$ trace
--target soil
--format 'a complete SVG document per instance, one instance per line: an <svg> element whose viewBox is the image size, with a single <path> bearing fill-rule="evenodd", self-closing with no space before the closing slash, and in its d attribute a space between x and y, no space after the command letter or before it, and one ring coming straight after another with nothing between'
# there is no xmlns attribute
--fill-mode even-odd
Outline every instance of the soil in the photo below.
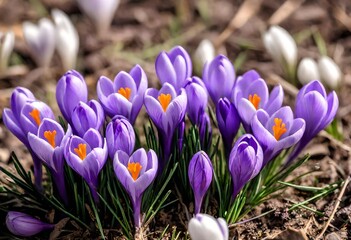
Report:
<svg viewBox="0 0 351 240"><path fill-rule="evenodd" d="M233 61L242 56L244 62L236 68L237 76L250 69L256 69L272 85L279 83L284 84L286 96L285 103L293 106L294 93L296 89L282 80L282 71L266 52L262 44L261 35L271 24L280 24L298 40L299 59L308 56L317 59L319 55L316 43L310 33L318 31L325 41L328 54L339 64L344 76L340 88L336 90L339 97L340 107L337 116L343 138L340 142L324 132L312 141L305 151L311 153L311 160L299 169L292 177L314 170L313 174L306 175L295 184L319 187L323 187L344 179L351 174L351 105L351 2L347 0L328 1L324 0L267 1L257 0L238 1L224 0L175 0L171 1L153 0L122 0L116 13L109 32L97 39L92 22L82 14L74 1L68 0L1 0L0 5L0 32L10 28L15 32L16 38L15 48L11 58L10 67L6 73L0 80L0 112L9 105L9 99L14 86L24 86L32 90L36 97L46 102L58 113L58 108L55 102L55 84L64 72L58 56L55 55L48 70L38 69L31 57L24 41L21 25L23 21L37 22L42 16L48 16L52 8L58 8L66 12L71 18L78 30L80 39L80 46L77 70L83 74L88 82L90 98L96 97L96 83L99 76L104 75L112 79L121 70L127 71L138 62L146 72L151 86L155 88L158 84L154 69L154 61L159 51L171 49L175 45L181 45L192 55L201 40L207 38L217 44L217 53L224 53ZM297 208L290 212L286 211L292 204L306 200L311 195L302 191L290 188L254 209L245 219L253 218L273 209L271 213L250 221L230 227L230 234L232 239L316 239L332 213L336 202L341 202L323 238L328 239L351 239L351 185L349 185L342 196L338 199L341 187L333 193L306 205L310 208L326 214L322 218L309 209ZM0 165L12 169L12 164L9 160L11 151L15 151L21 161L28 170L32 167L25 147L0 123ZM168 224L181 230L185 230L187 219L180 204L159 214L160 227ZM221 33L226 32L231 21L245 4L249 6L246 10L257 10L250 17L250 11L244 12L240 19L244 22L229 30L229 36L223 39ZM151 230L150 240L164 229L160 228ZM288 9L283 10L287 1L292 10L290 15ZM0 179L5 179L1 174ZM172 227L168 236L172 233Z"/></svg>

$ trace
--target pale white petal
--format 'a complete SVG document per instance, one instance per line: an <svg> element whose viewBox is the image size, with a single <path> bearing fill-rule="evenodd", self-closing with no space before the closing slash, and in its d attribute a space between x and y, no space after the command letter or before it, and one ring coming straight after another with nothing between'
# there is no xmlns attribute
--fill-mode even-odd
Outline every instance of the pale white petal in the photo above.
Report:
<svg viewBox="0 0 351 240"><path fill-rule="evenodd" d="M314 80L320 80L320 77L317 63L311 58L304 58L300 61L297 72L298 80L299 80L301 84L306 84Z"/></svg>
<svg viewBox="0 0 351 240"><path fill-rule="evenodd" d="M340 84L342 77L342 73L339 67L332 59L327 56L323 56L319 59L318 63L318 67L321 79L328 87L332 89L336 89Z"/></svg>

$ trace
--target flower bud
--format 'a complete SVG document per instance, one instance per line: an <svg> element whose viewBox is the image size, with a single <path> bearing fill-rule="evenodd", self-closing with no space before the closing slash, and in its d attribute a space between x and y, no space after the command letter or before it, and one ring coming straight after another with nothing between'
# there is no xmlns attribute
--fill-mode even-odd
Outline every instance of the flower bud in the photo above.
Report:
<svg viewBox="0 0 351 240"><path fill-rule="evenodd" d="M15 235L23 237L30 237L39 233L45 230L51 230L54 228L54 224L51 224L45 223L31 216L24 213L12 211L9 211L6 218L6 225L9 231Z"/></svg>
<svg viewBox="0 0 351 240"><path fill-rule="evenodd" d="M306 84L314 80L318 80L321 78L320 77L317 64L312 58L304 58L300 61L297 72L298 79L302 85Z"/></svg>
<svg viewBox="0 0 351 240"><path fill-rule="evenodd" d="M13 32L11 31L10 31L6 33L5 34L1 32L0 33L0 73L6 69L8 65L8 61L11 53L14 47L15 37Z"/></svg>
<svg viewBox="0 0 351 240"><path fill-rule="evenodd" d="M340 84L342 77L342 73L339 67L332 59L327 56L323 56L319 59L318 63L318 67L321 79L321 81L325 83L330 89L336 89Z"/></svg>
<svg viewBox="0 0 351 240"><path fill-rule="evenodd" d="M200 212L202 201L211 183L213 174L213 167L211 162L207 154L203 151L198 151L192 158L189 164L188 171L188 175L190 183L194 193L195 201L195 209L194 213L196 214Z"/></svg>
<svg viewBox="0 0 351 240"><path fill-rule="evenodd" d="M205 214L196 214L196 216L192 218L189 222L188 226L188 230L192 240L228 240L229 236L229 231L228 226L225 220L222 218L215 219L215 218L209 215Z"/></svg>
<svg viewBox="0 0 351 240"><path fill-rule="evenodd" d="M200 43L194 54L194 60L196 65L198 69L202 69L204 65L208 62L212 61L215 57L215 49L211 41L207 39L205 39L200 42Z"/></svg>

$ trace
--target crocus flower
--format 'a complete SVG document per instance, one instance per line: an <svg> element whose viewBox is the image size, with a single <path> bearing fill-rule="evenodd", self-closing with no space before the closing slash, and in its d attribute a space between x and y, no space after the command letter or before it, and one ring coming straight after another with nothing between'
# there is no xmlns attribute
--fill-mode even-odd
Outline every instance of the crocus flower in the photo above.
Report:
<svg viewBox="0 0 351 240"><path fill-rule="evenodd" d="M295 116L304 119L306 123L306 128L304 133L300 141L295 147L292 153L289 155L288 162L289 163L294 160L306 145L322 130L331 123L335 116L339 105L339 101L335 91L333 91L327 95L325 90L323 86L319 81L315 80L304 86L299 92L296 98L295 111Z"/></svg>
<svg viewBox="0 0 351 240"><path fill-rule="evenodd" d="M215 219L215 218L209 215L205 214L196 214L196 216L192 218L189 222L188 227L188 231L190 235L192 240L228 240L229 236L229 231L228 226L225 220L222 218Z"/></svg>
<svg viewBox="0 0 351 240"><path fill-rule="evenodd" d="M64 69L67 70L75 68L79 47L79 37L77 31L68 16L62 11L58 9L54 9L51 14L55 24L56 38L56 48L61 59L62 64Z"/></svg>
<svg viewBox="0 0 351 240"><path fill-rule="evenodd" d="M94 100L90 100L88 103L80 102L78 104L74 109L72 114L71 121L73 129L76 134L81 137L87 132L89 128L93 128L99 131L100 131L101 128L105 120L105 115L102 107L98 101Z"/></svg>
<svg viewBox="0 0 351 240"><path fill-rule="evenodd" d="M61 197L67 205L68 201L67 194L65 186L64 169L64 159L63 152L64 146L72 132L70 127L68 124L68 129L66 133L64 131L61 125L52 119L44 118L40 125L38 130L36 134L28 133L28 140L32 150L47 167L49 168L52 175L52 178L56 185L59 193Z"/></svg>
<svg viewBox="0 0 351 240"><path fill-rule="evenodd" d="M36 218L24 213L13 211L9 211L6 217L6 225L8 229L12 234L23 237L30 237L39 233L46 230L52 230L54 226L56 225L43 222Z"/></svg>
<svg viewBox="0 0 351 240"><path fill-rule="evenodd" d="M61 112L66 120L71 123L71 118L74 108L81 102L87 103L88 90L84 79L79 72L74 70L70 70L63 75L57 84L56 89L56 99Z"/></svg>
<svg viewBox="0 0 351 240"><path fill-rule="evenodd" d="M202 149L206 150L210 148L212 140L212 128L211 124L210 119L207 113L206 112L202 114L199 119L200 119L199 126L199 133L200 141Z"/></svg>
<svg viewBox="0 0 351 240"><path fill-rule="evenodd" d="M320 77L318 67L316 61L315 61L311 58L303 58L300 62L297 71L298 80L299 80L301 84L306 84L314 80L316 80L320 79Z"/></svg>
<svg viewBox="0 0 351 240"><path fill-rule="evenodd" d="M14 47L15 37L13 32L11 31L9 31L5 33L0 32L0 74L7 68L8 64L9 58L12 52Z"/></svg>
<svg viewBox="0 0 351 240"><path fill-rule="evenodd" d="M187 103L187 113L190 120L194 125L199 125L199 119L202 114L206 111L208 101L208 97L206 89L201 80L197 77L191 77L193 78L188 78L185 87L188 102Z"/></svg>
<svg viewBox="0 0 351 240"><path fill-rule="evenodd" d="M213 167L211 162L207 154L203 151L198 151L192 158L189 164L188 171L188 175L191 186L193 190L195 201L195 208L194 215L200 212L203 199L212 181L213 173Z"/></svg>
<svg viewBox="0 0 351 240"><path fill-rule="evenodd" d="M192 63L189 55L184 48L180 46L176 46L168 52L168 53L164 51L160 53L156 59L155 64L156 73L161 83L163 84L167 82L171 84L175 88L177 92L186 85L186 79L190 77L192 73Z"/></svg>
<svg viewBox="0 0 351 240"><path fill-rule="evenodd" d="M204 65L208 62L212 61L215 57L215 50L214 46L211 41L207 39L203 39L198 46L194 54L194 59L193 57L196 66L198 69L202 69Z"/></svg>
<svg viewBox="0 0 351 240"><path fill-rule="evenodd" d="M97 188L98 186L98 177L99 173L103 167L107 159L108 154L106 141L100 134L97 130L91 128L87 131L85 135L81 138L77 136L71 136L68 141L64 149L64 154L67 164L77 173L84 178L91 190L92 195L95 201L98 202Z"/></svg>
<svg viewBox="0 0 351 240"><path fill-rule="evenodd" d="M319 59L318 63L318 67L321 79L320 80L326 84L330 89L337 89L339 86L342 79L342 73L339 67L332 59L327 56L323 56ZM319 79L315 79L313 80L317 80Z"/></svg>
<svg viewBox="0 0 351 240"><path fill-rule="evenodd" d="M150 88L146 90L144 100L145 106L148 114L157 128L159 133L160 141L162 145L163 153L163 157L160 169L162 169L164 165L163 165L168 159L170 155L172 139L175 130L184 118L187 106L187 98L185 90L181 89L180 93L178 96L173 86L169 83L165 83L159 91L155 89Z"/></svg>
<svg viewBox="0 0 351 240"><path fill-rule="evenodd" d="M114 16L116 10L120 2L120 0L107 0L103 1L97 0L77 0L79 6L87 16L91 19L94 24L99 36L101 36L106 33L110 26Z"/></svg>
<svg viewBox="0 0 351 240"><path fill-rule="evenodd" d="M305 129L305 121L301 118L294 118L293 113L290 107L286 106L281 108L270 116L267 112L261 109L257 111L256 115L254 117L251 125L253 134L256 138L260 144L263 150L264 154L263 167L272 159L279 154L282 150L290 147L296 144L300 140L304 133Z"/></svg>
<svg viewBox="0 0 351 240"><path fill-rule="evenodd" d="M203 80L209 94L212 99L212 101L216 104L220 98L226 98L230 99L235 80L235 71L233 66L229 59L223 55L219 55L210 62L206 63L203 70Z"/></svg>
<svg viewBox="0 0 351 240"><path fill-rule="evenodd" d="M23 30L24 38L34 59L38 66L43 67L48 67L50 63L55 50L55 29L53 24L48 18L44 18L39 21L38 26L32 23L28 22L23 22Z"/></svg>
<svg viewBox="0 0 351 240"><path fill-rule="evenodd" d="M229 162L228 166L232 177L233 187L233 192L232 196L236 197L237 195L245 185L249 181L255 177L260 171L262 167L263 161L263 151L260 145L253 135L249 134L245 134L238 139L235 144L230 154L229 158Z"/></svg>
<svg viewBox="0 0 351 240"><path fill-rule="evenodd" d="M270 115L272 114L280 108L283 102L284 94L282 87L279 85L274 88L269 95L268 87L266 83L255 70L250 70L243 75L237 78L236 84L233 92L232 99L237 109L241 119L244 127L247 132L251 132L251 122L255 114L258 109L263 109Z"/></svg>
<svg viewBox="0 0 351 240"><path fill-rule="evenodd" d="M143 99L145 91L147 87L147 78L145 73L142 68L138 65L134 66L129 73L122 71L118 73L113 82L106 77L102 76L99 80L97 86L97 93L100 101L107 115L112 118L116 115L122 115L129 119L129 120L133 125L136 118L143 104Z"/></svg>
<svg viewBox="0 0 351 240"><path fill-rule="evenodd" d="M108 150L109 156L112 160L113 159L115 154L118 150L122 150L123 151L129 155L131 155L134 149L135 145L135 135L134 130L132 126L126 118L122 116L117 116L112 119L112 121L107 125L106 132L106 139Z"/></svg>
<svg viewBox="0 0 351 240"><path fill-rule="evenodd" d="M230 102L227 98L221 98L218 102L216 108L216 115L218 126L219 129L222 136L225 148L226 151L229 152L232 146L232 143L239 129L241 121L238 113L234 104Z"/></svg>
<svg viewBox="0 0 351 240"><path fill-rule="evenodd" d="M140 212L142 198L142 194L146 189L152 182L156 175L158 167L158 159L156 154L152 149L147 152L142 148L135 151L129 158L129 155L123 151L119 150L115 153L113 164L115 173L119 181L123 186L128 193L131 199L133 207L134 223L135 227L139 228L141 223Z"/></svg>

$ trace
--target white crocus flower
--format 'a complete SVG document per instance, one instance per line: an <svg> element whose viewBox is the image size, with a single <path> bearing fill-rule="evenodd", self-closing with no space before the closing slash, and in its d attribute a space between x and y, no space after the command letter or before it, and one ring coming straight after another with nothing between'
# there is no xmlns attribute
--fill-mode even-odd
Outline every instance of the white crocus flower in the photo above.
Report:
<svg viewBox="0 0 351 240"><path fill-rule="evenodd" d="M4 33L0 32L0 72L4 72L8 65L8 61L10 56L12 52L14 47L15 37L13 32L12 31L8 31L10 32Z"/></svg>
<svg viewBox="0 0 351 240"><path fill-rule="evenodd" d="M318 64L318 66L321 79L321 81L325 83L328 87L332 89L336 89L340 84L342 77L342 73L339 67L332 59L327 56L323 56L319 59Z"/></svg>
<svg viewBox="0 0 351 240"><path fill-rule="evenodd" d="M76 64L79 47L79 37L77 32L75 28L69 18L65 13L55 8L52 12L52 17L55 24L56 32L56 48L61 59L64 69L67 70L75 68Z"/></svg>
<svg viewBox="0 0 351 240"><path fill-rule="evenodd" d="M103 0L105 1L99 0L77 0L78 3L83 12L90 18L95 25L96 28L99 35L106 33L109 28L113 18L115 12L120 2L120 0Z"/></svg>
<svg viewBox="0 0 351 240"><path fill-rule="evenodd" d="M28 22L24 22L23 27L23 32L25 40L34 59L39 66L44 67L49 66L51 60L54 53L55 47L55 29L53 24L48 18L44 18L39 21L38 25Z"/></svg>
<svg viewBox="0 0 351 240"><path fill-rule="evenodd" d="M229 236L229 232L228 227L226 221L222 218L215 219L215 218L209 215L205 214L197 214L196 216L189 221L188 227L188 231L190 235L192 240L228 240Z"/></svg>
<svg viewBox="0 0 351 240"><path fill-rule="evenodd" d="M194 54L194 60L199 69L203 69L202 68L206 62L209 62L215 58L215 49L211 41L207 39L205 39L200 42L200 43Z"/></svg>
<svg viewBox="0 0 351 240"><path fill-rule="evenodd" d="M284 29L279 26L272 26L268 31L264 33L263 38L263 42L266 49L275 61L283 65L283 68L289 76L289 77L293 78L292 74L294 74L296 68L297 58L297 46L294 40L290 34Z"/></svg>
<svg viewBox="0 0 351 240"><path fill-rule="evenodd" d="M319 70L316 61L311 58L304 58L300 61L297 72L298 79L302 85L306 84L314 80L320 80Z"/></svg>

